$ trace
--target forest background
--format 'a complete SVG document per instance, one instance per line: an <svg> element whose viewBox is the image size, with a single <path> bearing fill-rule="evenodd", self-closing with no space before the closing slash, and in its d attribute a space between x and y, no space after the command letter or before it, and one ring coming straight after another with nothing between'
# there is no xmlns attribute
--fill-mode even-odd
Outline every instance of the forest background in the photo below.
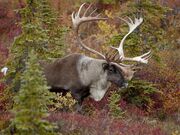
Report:
<svg viewBox="0 0 180 135"><path fill-rule="evenodd" d="M179 48L180 42L180 2L177 0L160 0L156 1L152 0L52 0L0 0L0 67L7 66L9 69L6 77L0 74L0 129L2 134L31 134L35 133L40 134L53 134L94 135L92 134L123 135L162 135L166 134L176 135L180 134L180 129L178 125L180 124L180 78L179 74L180 60L180 52ZM81 32L82 37L89 46L99 51L103 52L107 51L109 45L117 46L120 41L126 33L128 28L118 17L140 15L144 18L144 22L127 40L124 46L127 55L131 56L135 56L147 51L151 48L153 52L153 56L147 66L144 66L142 70L137 73L127 89L119 90L116 86L112 86L102 101L96 102L88 98L85 102L83 108L84 114L78 114L72 109L75 102L69 93L64 98L60 95L49 93L47 86L40 67L38 61L43 59L51 61L55 58L59 58L71 53L78 52L95 58L92 54L80 49L73 32L71 20L71 13L77 10L80 5L85 2L90 3L94 3L93 7L97 7L97 13L101 13L110 18L108 21L88 24L83 26ZM66 107L66 111L61 110Z"/></svg>

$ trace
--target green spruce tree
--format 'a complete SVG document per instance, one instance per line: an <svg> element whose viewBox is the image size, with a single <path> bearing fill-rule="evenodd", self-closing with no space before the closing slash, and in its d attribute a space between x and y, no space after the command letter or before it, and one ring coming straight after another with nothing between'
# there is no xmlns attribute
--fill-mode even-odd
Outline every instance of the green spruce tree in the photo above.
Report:
<svg viewBox="0 0 180 135"><path fill-rule="evenodd" d="M26 69L24 73L22 74L21 79L21 86L20 90L14 99L14 104L13 111L15 115L13 121L12 119L12 123L15 128L15 134L20 135L54 135L55 133L53 132L54 126L44 119L48 116L48 107L51 103L50 97L51 99L52 97L51 93L48 92L48 88L44 76L42 75L42 71L37 61L38 61L37 55L32 49L29 54L26 64Z"/></svg>
<svg viewBox="0 0 180 135"><path fill-rule="evenodd" d="M108 107L109 105L110 114L112 117L117 118L122 118L125 112L120 108L119 104L121 97L122 96L118 93L120 92L114 91L110 94L112 95L108 98L109 102Z"/></svg>
<svg viewBox="0 0 180 135"><path fill-rule="evenodd" d="M52 9L48 0L40 0L40 5L39 12L41 12L40 16L39 17L41 20L43 28L46 30L46 34L48 35L48 42L49 40L48 48L48 52L46 54L46 58L58 58L63 56L65 51L66 46L65 44L64 37L68 30L68 28L64 26L61 26L57 23L59 22L58 13L54 10Z"/></svg>
<svg viewBox="0 0 180 135"><path fill-rule="evenodd" d="M151 111L151 110L153 106L155 101L154 100L152 97L153 94L161 94L155 86L151 83L144 80L133 79L129 84L128 88L122 90L120 93L124 100L125 100L129 103L131 103L142 109L147 111Z"/></svg>
<svg viewBox="0 0 180 135"><path fill-rule="evenodd" d="M38 60L46 58L46 54L48 54L48 46L50 42L47 30L43 27L41 7L42 1L36 0L26 0L26 7L17 11L21 17L21 21L20 25L22 29L22 34L16 37L14 42L10 50L10 56L7 64L9 71L7 77L7 84L11 86L6 90L14 92L15 98L13 106L13 111L15 115L14 119L12 120L12 124L10 125L10 129L14 128L13 132L18 135L32 135L53 134L53 125L44 120L48 113L47 107L49 104L52 96L48 90L47 86L46 81L42 75L41 69L40 69Z"/></svg>

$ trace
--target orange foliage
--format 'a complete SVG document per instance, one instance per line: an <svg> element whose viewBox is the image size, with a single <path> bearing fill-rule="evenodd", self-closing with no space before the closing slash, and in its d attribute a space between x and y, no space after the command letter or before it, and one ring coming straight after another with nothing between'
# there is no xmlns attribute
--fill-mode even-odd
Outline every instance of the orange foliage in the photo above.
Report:
<svg viewBox="0 0 180 135"><path fill-rule="evenodd" d="M164 111L168 114L170 114L176 112L177 112L180 107L180 91L172 91L170 92L165 94L164 97L164 104L163 108L164 106Z"/></svg>

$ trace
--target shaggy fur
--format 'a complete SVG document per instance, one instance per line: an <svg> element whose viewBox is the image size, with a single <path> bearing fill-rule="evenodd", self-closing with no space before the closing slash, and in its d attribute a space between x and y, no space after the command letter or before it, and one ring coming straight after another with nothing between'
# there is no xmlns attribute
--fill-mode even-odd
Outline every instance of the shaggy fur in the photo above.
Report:
<svg viewBox="0 0 180 135"><path fill-rule="evenodd" d="M42 61L40 63L44 70L45 75L49 86L51 86L51 91L58 92L66 92L70 90L73 96L78 102L80 104L82 104L84 98L88 96L89 96L95 100L95 101L99 101L103 98L111 83L111 82L116 84L120 87L122 87L125 82L125 79L121 69L119 67L112 63L107 63L107 61L98 59L91 58L84 55L78 54L72 54L62 58L58 59L51 63L46 63L48 62Z"/></svg>

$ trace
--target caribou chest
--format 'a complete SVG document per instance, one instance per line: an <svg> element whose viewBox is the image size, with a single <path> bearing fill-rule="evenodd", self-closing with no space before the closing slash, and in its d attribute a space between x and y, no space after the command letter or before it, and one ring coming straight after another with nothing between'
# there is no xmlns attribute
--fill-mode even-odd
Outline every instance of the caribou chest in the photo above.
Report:
<svg viewBox="0 0 180 135"><path fill-rule="evenodd" d="M85 56L82 56L79 61L77 69L79 73L79 77L81 82L84 86L89 86L90 90L90 97L92 98L96 101L100 101L104 96L110 85L107 80L107 72L103 70L102 65L102 63L107 62L104 60L96 59Z"/></svg>

